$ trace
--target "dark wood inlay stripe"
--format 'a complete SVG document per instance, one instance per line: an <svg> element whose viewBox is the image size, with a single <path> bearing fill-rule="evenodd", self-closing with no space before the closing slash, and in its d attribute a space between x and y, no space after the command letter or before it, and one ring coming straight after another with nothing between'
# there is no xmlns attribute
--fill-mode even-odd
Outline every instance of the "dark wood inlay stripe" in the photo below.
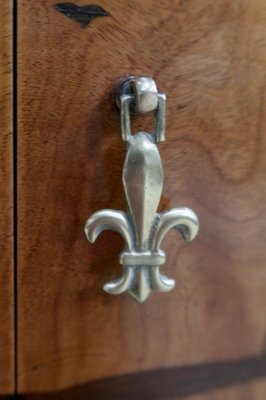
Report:
<svg viewBox="0 0 266 400"><path fill-rule="evenodd" d="M141 373L130 374L96 381L76 387L67 390L44 394L30 394L22 396L21 399L28 400L97 400L161 400L171 397L178 399L205 392L218 388L222 388L238 384L242 384L252 380L266 377L266 355L262 355L239 360L213 363L165 369L153 370Z"/></svg>

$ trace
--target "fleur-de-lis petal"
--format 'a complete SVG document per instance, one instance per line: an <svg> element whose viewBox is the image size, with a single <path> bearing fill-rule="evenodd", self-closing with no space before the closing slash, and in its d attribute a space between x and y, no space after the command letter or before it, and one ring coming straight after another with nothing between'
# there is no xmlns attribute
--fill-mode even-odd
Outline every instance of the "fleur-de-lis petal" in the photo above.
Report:
<svg viewBox="0 0 266 400"><path fill-rule="evenodd" d="M157 252L160 250L160 245L163 239L169 230L173 228L177 229L185 240L190 241L194 239L198 233L199 225L198 219L196 215L191 209L185 208L176 208L159 214L153 236L152 251ZM160 273L159 266L151 268L151 273L153 285L153 288L158 291L166 292L171 290L175 285L175 281L172 279L170 279Z"/></svg>
<svg viewBox="0 0 266 400"><path fill-rule="evenodd" d="M133 222L136 236L136 245L140 251L147 249L152 226L161 195L163 183L163 174L160 156L157 147L153 141L153 137L143 132L140 132L133 136L130 140L123 170L123 183L126 196Z"/></svg>
<svg viewBox="0 0 266 400"><path fill-rule="evenodd" d="M119 278L104 285L103 288L107 293L112 294L120 294L122 293L130 290L134 276L134 270L129 266L125 266L124 269L123 274Z"/></svg>
<svg viewBox="0 0 266 400"><path fill-rule="evenodd" d="M159 213L159 220L156 227L153 238L152 248L154 252L159 249L161 242L169 230L173 228L177 229L182 235L183 239L189 241L193 240L196 236L198 232L199 228L199 222L197 217L195 213L191 209L183 207L184 208L175 208L165 212Z"/></svg>
<svg viewBox="0 0 266 400"><path fill-rule="evenodd" d="M131 228L128 220L125 213L120 211L106 209L96 212L86 221L84 229L87 239L92 243L96 240L99 234L105 230L112 230L121 234L124 239L126 247L129 251L133 251L133 245L134 245Z"/></svg>

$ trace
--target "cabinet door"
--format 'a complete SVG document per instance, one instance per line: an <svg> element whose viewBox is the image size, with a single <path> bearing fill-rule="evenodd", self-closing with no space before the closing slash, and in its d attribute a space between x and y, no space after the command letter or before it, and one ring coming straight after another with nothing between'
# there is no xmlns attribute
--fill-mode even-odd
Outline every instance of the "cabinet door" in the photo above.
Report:
<svg viewBox="0 0 266 400"><path fill-rule="evenodd" d="M13 392L14 388L14 364L13 366L14 352L13 348L14 342L14 328L13 323L14 319L13 310L14 296L13 283L14 279L13 268L13 170L12 115L12 7L12 1L6 0L0 0L1 13L0 16L0 119L0 255L0 314L1 318L0 327L0 398Z"/></svg>
<svg viewBox="0 0 266 400"><path fill-rule="evenodd" d="M177 399L185 397L191 400L265 400L266 359L265 355L266 257L266 119L265 106L266 50L266 4L264 0L201 0L126 1L118 0L102 0L96 4L109 14L92 19L87 0L58 5L56 1L21 0L18 4L18 153L19 159L18 186L18 389L25 399ZM154 77L161 92L167 93L167 141L159 146L166 176L160 210L184 205L195 210L200 220L200 232L193 244L184 244L177 232L170 232L163 244L167 257L164 273L176 279L176 288L168 294L153 294L143 305L126 296L111 296L103 292L102 285L122 272L117 258L123 246L121 238L115 233L105 232L93 246L86 242L83 230L84 222L93 212L105 208L126 210L121 178L125 149L120 132L120 117L113 98L113 91L120 78L130 75ZM135 120L133 128L150 129L153 121L146 117Z"/></svg>

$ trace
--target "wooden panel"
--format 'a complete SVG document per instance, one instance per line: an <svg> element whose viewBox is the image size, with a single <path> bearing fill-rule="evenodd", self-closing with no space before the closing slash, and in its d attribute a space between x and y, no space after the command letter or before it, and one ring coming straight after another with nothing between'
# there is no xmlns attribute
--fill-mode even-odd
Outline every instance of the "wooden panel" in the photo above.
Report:
<svg viewBox="0 0 266 400"><path fill-rule="evenodd" d="M215 362L232 362L261 354L265 347L266 321L265 316L266 294L265 241L266 219L266 134L265 91L266 63L266 3L262 0L177 1L166 0L162 2L102 0L99 5L111 15L95 19L85 28L55 8L55 1L23 1L19 3L19 222L19 389L21 393L45 393L67 389L74 385L85 385L94 380L157 369L209 364ZM104 208L126 209L121 180L121 173L125 151L120 135L119 116L111 94L119 78L128 74L150 75L155 78L160 89L168 94L167 141L160 146L165 171L165 183L161 209L185 205L195 210L200 217L201 227L198 239L190 245L184 244L173 231L163 243L168 259L164 270L178 282L175 290L168 294L155 294L144 304L138 305L129 297L107 295L100 289L104 282L120 273L118 255L123 243L116 234L105 233L93 247L86 243L83 232L84 221L94 211ZM244 398L246 392L252 393L248 399L265 400L264 386L246 382L244 387L231 388L231 399ZM215 393L206 391L204 399L220 400L222 391L217 389ZM148 130L151 120L142 118L141 127Z"/></svg>
<svg viewBox="0 0 266 400"><path fill-rule="evenodd" d="M0 62L0 205L0 252L1 256L0 269L0 314L1 318L0 329L0 395L11 393L13 389L13 302L13 240L12 236L13 232L12 210L13 206L13 198L12 189L13 185L12 170L13 155L12 151L12 1L0 0L1 13L0 18L0 53L1 57Z"/></svg>

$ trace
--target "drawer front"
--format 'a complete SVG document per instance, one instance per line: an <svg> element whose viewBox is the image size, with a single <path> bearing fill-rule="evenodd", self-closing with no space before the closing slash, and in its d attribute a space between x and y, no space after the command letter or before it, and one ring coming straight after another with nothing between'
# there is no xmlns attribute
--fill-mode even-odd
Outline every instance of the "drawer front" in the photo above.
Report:
<svg viewBox="0 0 266 400"><path fill-rule="evenodd" d="M126 399L175 399L187 396L191 400L249 399L264 400L266 387L265 337L266 271L265 267L266 191L266 119L265 106L266 36L266 3L262 0L230 1L165 0L161 2L104 0L97 4L106 14L93 19L85 1L79 1L74 13L53 1L21 0L18 5L18 271L18 390L25 398ZM183 206L191 207L200 218L200 235L190 244L184 243L178 233L171 231L162 244L168 260L162 270L177 281L175 289L167 294L155 293L142 305L127 296L110 296L102 290L103 284L121 274L118 256L123 247L122 239L116 233L106 232L92 245L85 241L83 223L95 211L105 208L123 210L127 209L121 178L125 149L120 132L120 116L113 98L113 91L121 78L132 75L154 77L160 91L167 93L167 141L159 145L165 177L160 210ZM133 120L133 131L151 129L152 118L145 116Z"/></svg>

